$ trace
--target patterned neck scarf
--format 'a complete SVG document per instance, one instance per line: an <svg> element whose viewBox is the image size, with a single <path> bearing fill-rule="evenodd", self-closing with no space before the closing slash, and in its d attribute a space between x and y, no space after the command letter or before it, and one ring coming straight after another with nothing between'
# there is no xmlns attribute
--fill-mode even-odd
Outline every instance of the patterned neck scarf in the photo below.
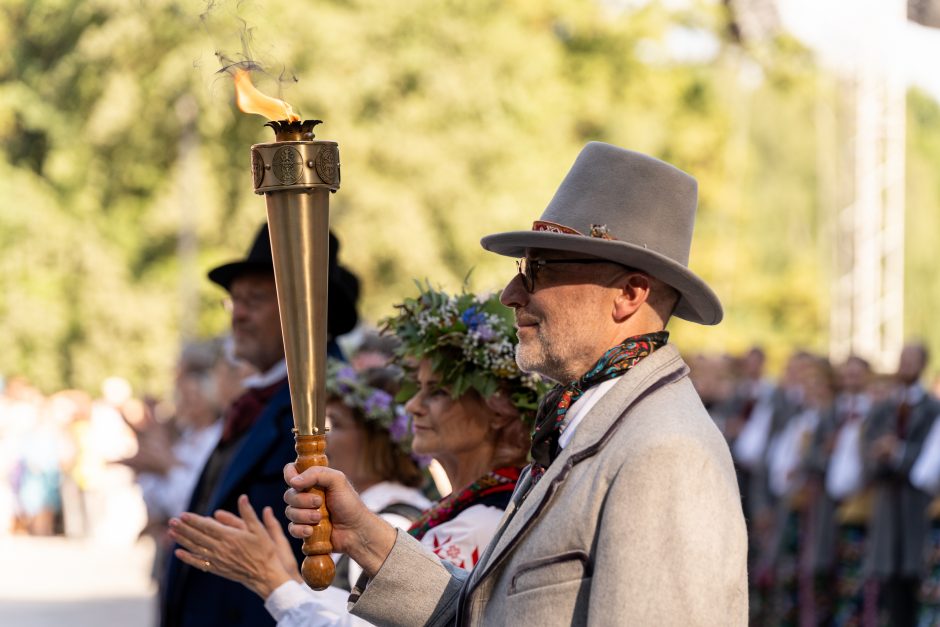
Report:
<svg viewBox="0 0 940 627"><path fill-rule="evenodd" d="M521 469L517 467L506 467L493 470L462 490L453 492L433 505L409 527L408 533L419 540L434 527L454 519L458 514L472 506L480 503L495 504L500 500L503 510L507 506L519 478Z"/></svg>
<svg viewBox="0 0 940 627"><path fill-rule="evenodd" d="M569 409L588 389L601 383L622 376L642 359L667 343L669 334L665 331L661 331L629 338L622 343L608 350L591 369L580 378L563 386L557 385L544 396L536 415L531 452L533 460L533 478L537 479L558 455L560 451L559 438L567 425L566 418Z"/></svg>

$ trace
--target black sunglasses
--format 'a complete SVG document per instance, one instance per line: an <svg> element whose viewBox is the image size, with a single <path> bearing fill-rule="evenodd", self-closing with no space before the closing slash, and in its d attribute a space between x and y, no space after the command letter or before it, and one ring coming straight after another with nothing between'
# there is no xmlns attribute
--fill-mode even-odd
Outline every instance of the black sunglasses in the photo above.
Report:
<svg viewBox="0 0 940 627"><path fill-rule="evenodd" d="M523 285L528 293L533 293L535 289L535 280L538 273L542 267L551 264L595 264L604 263L618 265L616 262L604 259L596 258L572 259L537 259L521 258L516 261L517 269L523 280Z"/></svg>

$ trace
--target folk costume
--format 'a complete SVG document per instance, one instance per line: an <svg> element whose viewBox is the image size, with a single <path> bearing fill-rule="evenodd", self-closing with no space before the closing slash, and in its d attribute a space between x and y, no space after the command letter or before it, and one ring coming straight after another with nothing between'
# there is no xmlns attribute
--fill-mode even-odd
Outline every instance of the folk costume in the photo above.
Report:
<svg viewBox="0 0 940 627"><path fill-rule="evenodd" d="M940 624L940 420L935 419L918 458L911 470L910 479L912 485L933 497L928 509L929 527L924 549L925 571L918 595L919 609L917 623L918 627Z"/></svg>
<svg viewBox="0 0 940 627"><path fill-rule="evenodd" d="M447 496L427 510L408 530L409 535L420 541L442 560L452 563L455 567L470 570L476 565L482 552L494 534L515 489L521 468L506 467L493 470L466 487Z"/></svg>
<svg viewBox="0 0 940 627"><path fill-rule="evenodd" d="M570 383L567 409L564 397L542 409L559 432L536 435L534 454L543 471L530 467L522 476L495 537L471 572L452 567L402 531L388 557L374 578L361 582L350 598L352 612L376 623L396 625L500 624L571 625L604 624L647 625L746 625L747 619L746 532L733 465L726 442L710 418L688 378L689 370L672 344L654 349L617 375L585 389L576 382ZM704 324L717 324L723 315L717 297L687 267L697 193L695 180L664 162L595 141L586 146L534 229L484 237L484 249L520 258L531 248L580 252L644 271L672 286L681 295L673 315ZM549 458L542 457L546 440Z"/></svg>
<svg viewBox="0 0 940 627"><path fill-rule="evenodd" d="M866 579L863 568L868 524L871 506L871 494L865 485L863 457L862 434L871 406L869 395L843 393L836 398L836 429L826 437L831 443L831 452L826 464L825 485L825 496L835 504L834 527L834 547L831 552L834 568L832 624L837 627L871 624L876 612L870 599L866 602Z"/></svg>
<svg viewBox="0 0 940 627"><path fill-rule="evenodd" d="M870 452L866 453L866 476L873 486L874 499L865 566L867 573L879 583L878 600L882 615L892 624L913 626L917 608L917 591L923 572L924 543L927 536L927 511L931 496L910 483L910 472L921 451L934 420L940 412L938 402L917 383L902 390L899 398L882 403L873 409L864 435L866 452L881 436L892 433L900 444L897 454L887 461L877 461Z"/></svg>

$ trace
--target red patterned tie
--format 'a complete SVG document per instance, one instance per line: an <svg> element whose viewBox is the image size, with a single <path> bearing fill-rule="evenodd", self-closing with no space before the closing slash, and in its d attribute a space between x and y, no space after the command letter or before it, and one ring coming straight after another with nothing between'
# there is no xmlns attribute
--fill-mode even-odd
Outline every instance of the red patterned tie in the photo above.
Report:
<svg viewBox="0 0 940 627"><path fill-rule="evenodd" d="M258 388L250 388L234 401L225 415L221 444L226 444L235 440L251 428L277 390L286 384L286 377L266 387Z"/></svg>

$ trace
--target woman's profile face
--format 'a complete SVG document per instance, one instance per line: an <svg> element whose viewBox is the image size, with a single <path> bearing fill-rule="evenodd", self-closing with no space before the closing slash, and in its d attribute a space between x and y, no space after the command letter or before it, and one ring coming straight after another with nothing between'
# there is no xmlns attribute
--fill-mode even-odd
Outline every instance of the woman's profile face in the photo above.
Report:
<svg viewBox="0 0 940 627"><path fill-rule="evenodd" d="M417 392L405 406L412 418L413 434L412 450L415 454L437 457L447 457L470 452L484 445L489 431L489 416L484 403L473 395L466 394L457 399L452 398L450 389L440 385L440 376L432 372L429 361L425 359L420 363L416 374Z"/></svg>
<svg viewBox="0 0 940 627"><path fill-rule="evenodd" d="M355 487L361 473L363 444L365 436L363 427L356 418L352 410L339 400L327 401L326 408L327 425L329 429L327 433L327 452L330 466L344 473Z"/></svg>

